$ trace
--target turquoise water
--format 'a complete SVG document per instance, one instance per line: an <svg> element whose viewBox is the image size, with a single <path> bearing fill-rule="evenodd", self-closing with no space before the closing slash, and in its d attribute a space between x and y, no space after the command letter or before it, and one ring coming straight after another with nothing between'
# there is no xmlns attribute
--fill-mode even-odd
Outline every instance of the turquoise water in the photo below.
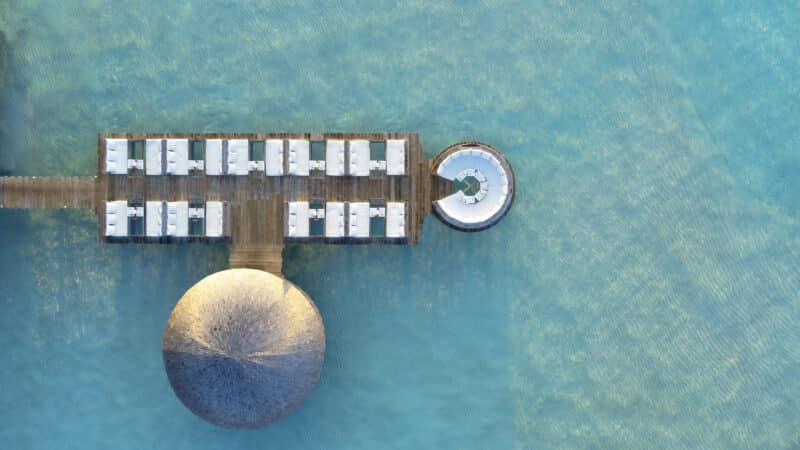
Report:
<svg viewBox="0 0 800 450"><path fill-rule="evenodd" d="M617 2L471 1L215 3L10 1L1 3L0 169L14 174L93 174L97 131L418 130L429 158L459 139L479 139L499 147L513 164L518 182L517 202L501 224L480 234L458 234L429 217L418 247L288 247L284 272L312 296L322 312L328 338L325 364L317 390L296 414L268 429L244 432L219 429L194 418L171 393L161 362L161 333L174 303L198 278L227 266L225 246L100 246L91 213L0 211L0 349L0 447L17 449L160 448L488 449L589 448L800 448L800 114L800 9L785 2Z"/></svg>

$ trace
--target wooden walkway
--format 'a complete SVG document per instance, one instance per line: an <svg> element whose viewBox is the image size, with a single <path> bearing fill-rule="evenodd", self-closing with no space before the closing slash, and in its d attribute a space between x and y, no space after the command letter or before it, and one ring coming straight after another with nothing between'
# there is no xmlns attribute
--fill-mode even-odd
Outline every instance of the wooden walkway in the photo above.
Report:
<svg viewBox="0 0 800 450"><path fill-rule="evenodd" d="M96 177L19 177L14 176L10 177L0 177L0 208L22 208L26 209L45 208L66 208L95 209Z"/></svg>
<svg viewBox="0 0 800 450"><path fill-rule="evenodd" d="M407 202L406 238L392 243L416 244L420 238L424 219L431 211L433 201L453 191L451 182L431 174L432 161L425 159L417 133L262 133L202 134L115 133L98 135L98 164L96 177L0 177L0 206L7 208L79 208L94 209L98 216L98 237L101 242L154 242L140 237L108 239L105 235L105 202L117 200L202 201L214 200L223 201L227 205L226 234L231 247L229 262L232 267L250 267L281 274L282 252L285 241L285 203L291 201L338 201L351 202L377 200ZM105 173L105 138L122 138L130 140L159 139L187 139L191 140L230 139L264 140L269 139L303 139L311 141L323 141L327 139L385 141L389 139L403 139L407 141L406 157L407 161L406 176L290 176L268 177L261 171L246 175L207 176L203 173L183 176L110 175ZM318 242L347 243L346 239L335 240L319 239ZM377 243L390 241L372 237L368 242Z"/></svg>

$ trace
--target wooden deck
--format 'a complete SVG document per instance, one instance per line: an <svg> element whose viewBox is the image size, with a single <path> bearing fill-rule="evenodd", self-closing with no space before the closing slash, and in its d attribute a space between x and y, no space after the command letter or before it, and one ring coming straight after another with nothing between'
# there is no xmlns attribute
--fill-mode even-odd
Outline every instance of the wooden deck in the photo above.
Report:
<svg viewBox="0 0 800 450"><path fill-rule="evenodd" d="M22 177L12 176L10 177L0 177L0 208L21 208L25 209L46 208L66 208L95 209L96 199L95 195L96 187L96 177Z"/></svg>
<svg viewBox="0 0 800 450"><path fill-rule="evenodd" d="M431 175L432 161L424 158L418 135L414 133L249 133L210 134L113 133L98 135L98 164L96 177L0 177L0 206L7 208L93 208L98 214L98 237L101 242L152 242L204 241L208 238L169 239L123 238L106 238L105 233L105 202L117 200L205 201L218 200L226 203L226 235L231 247L230 267L250 267L281 274L282 250L287 239L285 235L285 202L318 200L351 202L377 200L407 202L406 238L399 240L371 238L361 242L416 244L420 238L424 219L431 211L431 202L453 191L451 182ZM203 173L183 176L162 175L148 176L143 174L113 175L105 173L105 138L124 138L130 140L159 139L240 139L255 140L278 139L303 139L311 141L323 141L327 139L384 141L390 139L403 139L407 141L406 160L406 176L290 176L268 177L261 171L242 176L231 175L208 176ZM331 240L322 238L312 242L351 243L348 239Z"/></svg>

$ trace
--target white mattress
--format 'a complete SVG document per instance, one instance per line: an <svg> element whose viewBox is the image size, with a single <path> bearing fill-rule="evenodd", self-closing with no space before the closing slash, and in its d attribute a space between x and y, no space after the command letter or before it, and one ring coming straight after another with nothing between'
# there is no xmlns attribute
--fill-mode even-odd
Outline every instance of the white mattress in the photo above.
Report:
<svg viewBox="0 0 800 450"><path fill-rule="evenodd" d="M223 175L222 147L222 139L209 139L205 141L205 173L208 175Z"/></svg>
<svg viewBox="0 0 800 450"><path fill-rule="evenodd" d="M249 172L249 141L242 139L233 139L228 141L228 149L227 172L230 175L247 175Z"/></svg>
<svg viewBox="0 0 800 450"><path fill-rule="evenodd" d="M158 201L146 201L146 236L151 237L159 237L163 235L163 218L164 202Z"/></svg>
<svg viewBox="0 0 800 450"><path fill-rule="evenodd" d="M283 140L277 139L266 140L265 148L266 170L266 176L281 176L284 172L284 159Z"/></svg>
<svg viewBox="0 0 800 450"><path fill-rule="evenodd" d="M124 201L114 201L106 202L106 236L122 237L128 235L128 218L127 214L128 208L128 202L123 200Z"/></svg>
<svg viewBox="0 0 800 450"><path fill-rule="evenodd" d="M327 202L326 206L325 229L325 236L334 238L343 237L345 236L344 220L344 203L340 202Z"/></svg>
<svg viewBox="0 0 800 450"><path fill-rule="evenodd" d="M205 234L209 237L222 237L224 230L223 215L224 210L222 201L207 201L205 209Z"/></svg>
<svg viewBox="0 0 800 450"><path fill-rule="evenodd" d="M128 144L127 139L105 139L106 151L105 172L111 174L127 174Z"/></svg>
<svg viewBox="0 0 800 450"><path fill-rule="evenodd" d="M289 140L289 166L288 175L304 176L309 176L309 162L310 154L309 141L305 140Z"/></svg>
<svg viewBox="0 0 800 450"><path fill-rule="evenodd" d="M365 238L370 236L370 231L369 202L354 202L349 204L349 219L348 234L350 237Z"/></svg>
<svg viewBox="0 0 800 450"><path fill-rule="evenodd" d="M188 223L189 219L188 214L188 202L184 201L180 201L176 202L171 202L167 203L167 235L172 236L183 237L188 236Z"/></svg>
<svg viewBox="0 0 800 450"><path fill-rule="evenodd" d="M353 140L349 142L349 155L350 159L349 174L353 176L368 176L370 171L369 167L370 159L369 141L365 140Z"/></svg>
<svg viewBox="0 0 800 450"><path fill-rule="evenodd" d="M386 236L389 238L400 238L405 237L405 202L388 202L386 208Z"/></svg>
<svg viewBox="0 0 800 450"><path fill-rule="evenodd" d="M329 176L341 176L345 174L345 146L343 140L328 140L326 143L326 174Z"/></svg>
<svg viewBox="0 0 800 450"><path fill-rule="evenodd" d="M387 168L386 166L387 175L405 175L405 170L406 140L387 140L386 145L386 160Z"/></svg>
<svg viewBox="0 0 800 450"><path fill-rule="evenodd" d="M167 163L167 173L174 175L188 175L188 139L167 139L167 155L166 159Z"/></svg>
<svg viewBox="0 0 800 450"><path fill-rule="evenodd" d="M162 139L147 139L145 145L145 158L146 166L145 164L146 175L163 175L162 146Z"/></svg>
<svg viewBox="0 0 800 450"><path fill-rule="evenodd" d="M289 213L287 221L287 236L292 237L309 237L309 206L308 202L289 202L288 205Z"/></svg>

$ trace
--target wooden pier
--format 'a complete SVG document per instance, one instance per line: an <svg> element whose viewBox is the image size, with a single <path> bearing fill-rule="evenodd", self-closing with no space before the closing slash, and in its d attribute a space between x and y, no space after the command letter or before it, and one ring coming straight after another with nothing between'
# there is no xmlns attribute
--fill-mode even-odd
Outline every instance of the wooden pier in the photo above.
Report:
<svg viewBox="0 0 800 450"><path fill-rule="evenodd" d="M226 238L231 246L229 260L231 267L249 267L281 274L282 252L285 243L286 203L298 201L368 202L375 199L407 203L404 239L390 240L375 237L359 241L363 243L395 243L416 244L420 238L424 219L431 211L432 201L452 192L452 182L431 174L432 161L425 159L417 133L243 133L213 134L112 133L98 135L98 167L96 177L0 177L0 206L7 208L79 208L94 209L98 216L98 234L100 242L154 242L144 237L110 238L106 237L106 201L137 199L168 201L223 201L226 206ZM262 172L252 172L248 175L213 176L200 173L180 176L168 175L151 176L142 174L114 175L105 173L106 138L134 141L150 139L187 139L191 141L243 139L252 141L300 139L309 141L342 140L385 141L391 139L406 140L406 175L348 176L311 175L307 176L267 176ZM352 243L347 239L335 240L320 238L316 242L337 243ZM168 239L156 242L176 242ZM204 238L188 239L200 241Z"/></svg>
<svg viewBox="0 0 800 450"><path fill-rule="evenodd" d="M0 208L9 208L33 209L40 208L63 208L96 209L96 177L30 177L12 176L10 177L0 177Z"/></svg>

